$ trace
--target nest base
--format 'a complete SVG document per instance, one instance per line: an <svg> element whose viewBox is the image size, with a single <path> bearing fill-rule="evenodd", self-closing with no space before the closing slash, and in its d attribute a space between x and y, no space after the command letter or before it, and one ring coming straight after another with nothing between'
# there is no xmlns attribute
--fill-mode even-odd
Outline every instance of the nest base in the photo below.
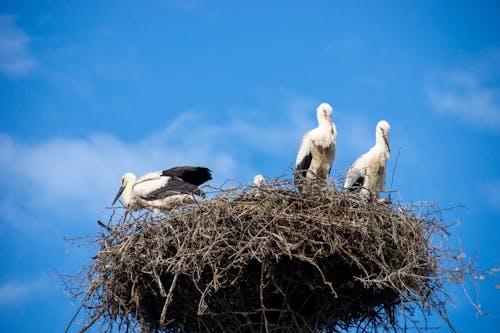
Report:
<svg viewBox="0 0 500 333"><path fill-rule="evenodd" d="M101 321L101 331L185 332L335 332L351 330L364 331L399 329L396 313L412 318L415 308L445 316L444 304L446 294L441 283L452 274L442 266L443 262L453 262L457 258L433 245L433 238L446 237L446 230L435 217L436 211L433 205L406 205L364 201L331 185L320 189L311 185L307 191L297 191L291 181L277 180L258 188L252 186L214 190L213 199L178 208L164 215L157 215L147 212L137 215L112 216L104 231L96 240L100 250L91 264L79 278L74 294L77 298L83 290L89 290L83 301L90 323Z"/></svg>

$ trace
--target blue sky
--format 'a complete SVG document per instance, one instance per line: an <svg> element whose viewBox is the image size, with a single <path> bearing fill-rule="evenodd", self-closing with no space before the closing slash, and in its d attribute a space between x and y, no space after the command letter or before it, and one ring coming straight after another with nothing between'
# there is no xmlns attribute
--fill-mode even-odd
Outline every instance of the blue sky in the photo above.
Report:
<svg viewBox="0 0 500 333"><path fill-rule="evenodd" d="M54 272L76 273L94 250L72 246L62 239L97 233L96 219L106 219L109 207L124 172L142 173L185 164L209 166L214 172L214 186L229 178L248 183L257 172L272 177L289 172L303 132L315 126L315 106L327 101L336 109L332 117L338 129L337 152L332 175L344 173L354 159L373 145L375 124L385 118L392 126L390 137L393 153L387 169L394 169L397 150L402 148L393 183L397 198L403 202L436 201L443 207L465 206L444 214L447 222L461 221L449 239L460 242L467 256L479 255L478 262L483 269L500 265L498 221L500 216L500 7L496 1L409 1L405 3L382 1L231 1L171 0L143 2L115 1L15 1L0 3L0 209L0 332L62 332L77 307L67 299ZM500 328L499 293L492 284L482 283L481 304L491 317L478 317L459 288L451 289L455 303L449 305L450 318L462 332L492 332Z"/></svg>

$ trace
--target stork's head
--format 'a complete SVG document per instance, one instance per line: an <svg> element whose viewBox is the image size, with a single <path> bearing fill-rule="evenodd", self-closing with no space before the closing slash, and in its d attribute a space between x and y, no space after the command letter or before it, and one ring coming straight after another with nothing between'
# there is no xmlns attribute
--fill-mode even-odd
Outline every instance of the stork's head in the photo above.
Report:
<svg viewBox="0 0 500 333"><path fill-rule="evenodd" d="M378 141L380 137L381 138L382 138L387 146L387 147L390 153L390 146L388 136L391 128L388 122L384 120L382 120L377 123L376 132L376 137Z"/></svg>
<svg viewBox="0 0 500 333"><path fill-rule="evenodd" d="M333 109L330 104L326 103L322 103L318 106L317 111L317 116L318 122L320 125L325 123L332 124L331 116L333 112Z"/></svg>
<svg viewBox="0 0 500 333"><path fill-rule="evenodd" d="M112 203L112 205L115 204L115 203L121 195L126 187L129 186L133 185L136 179L136 177L133 173L127 172L122 177L121 181L121 185Z"/></svg>
<svg viewBox="0 0 500 333"><path fill-rule="evenodd" d="M261 186L265 184L265 180L263 176L259 174L254 177L253 182L255 185L260 187Z"/></svg>

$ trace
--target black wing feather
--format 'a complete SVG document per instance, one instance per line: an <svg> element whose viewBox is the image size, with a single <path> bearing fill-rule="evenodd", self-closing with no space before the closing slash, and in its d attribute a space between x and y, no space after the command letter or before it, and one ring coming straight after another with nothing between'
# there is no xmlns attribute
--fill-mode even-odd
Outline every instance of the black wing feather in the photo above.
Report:
<svg viewBox="0 0 500 333"><path fill-rule="evenodd" d="M360 174L353 183L348 189L348 191L353 192L361 192L359 191L363 188L365 177L361 175Z"/></svg>
<svg viewBox="0 0 500 333"><path fill-rule="evenodd" d="M307 172L311 164L312 158L312 153L309 153L304 157L296 167L295 172L296 170L296 175L299 176L306 177Z"/></svg>
<svg viewBox="0 0 500 333"><path fill-rule="evenodd" d="M174 178L178 178L188 183L198 186L202 184L207 181L212 179L211 170L207 168L203 167L182 166L178 166L162 171L162 176L169 176Z"/></svg>
<svg viewBox="0 0 500 333"><path fill-rule="evenodd" d="M143 198L146 200L153 200L165 198L165 197L177 194L187 194L191 193L201 195L202 193L200 189L195 185L184 181L178 178L171 177L166 185L151 192Z"/></svg>

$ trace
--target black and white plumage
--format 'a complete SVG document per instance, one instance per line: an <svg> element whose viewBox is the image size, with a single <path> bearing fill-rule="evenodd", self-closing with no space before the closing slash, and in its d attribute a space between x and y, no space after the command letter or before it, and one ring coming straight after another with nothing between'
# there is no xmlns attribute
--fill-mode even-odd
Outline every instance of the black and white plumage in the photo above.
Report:
<svg viewBox="0 0 500 333"><path fill-rule="evenodd" d="M333 161L335 157L335 153L336 137L337 133L335 124L331 121L331 116L333 112L333 108L327 103L321 103L317 109L317 113L318 127L307 132L303 137L297 155L295 167L295 178L298 179L302 178L319 180L317 181L324 183L329 175Z"/></svg>
<svg viewBox="0 0 500 333"><path fill-rule="evenodd" d="M205 182L212 179L211 172L208 168L187 166L181 166L161 171L148 173L137 179L135 175L129 172L123 175L121 186L113 201L113 205L121 195L124 203L128 210L134 211L143 208L151 209L155 211L162 210L169 210L180 204L187 203L193 203L195 200L193 195L198 195L203 196L203 192L197 187Z"/></svg>
<svg viewBox="0 0 500 333"><path fill-rule="evenodd" d="M388 136L390 129L389 123L384 120L380 120L376 127L376 143L369 151L358 158L349 169L343 188L358 192L365 198L372 194L376 196L385 189L386 171L386 163L390 156L390 148Z"/></svg>

